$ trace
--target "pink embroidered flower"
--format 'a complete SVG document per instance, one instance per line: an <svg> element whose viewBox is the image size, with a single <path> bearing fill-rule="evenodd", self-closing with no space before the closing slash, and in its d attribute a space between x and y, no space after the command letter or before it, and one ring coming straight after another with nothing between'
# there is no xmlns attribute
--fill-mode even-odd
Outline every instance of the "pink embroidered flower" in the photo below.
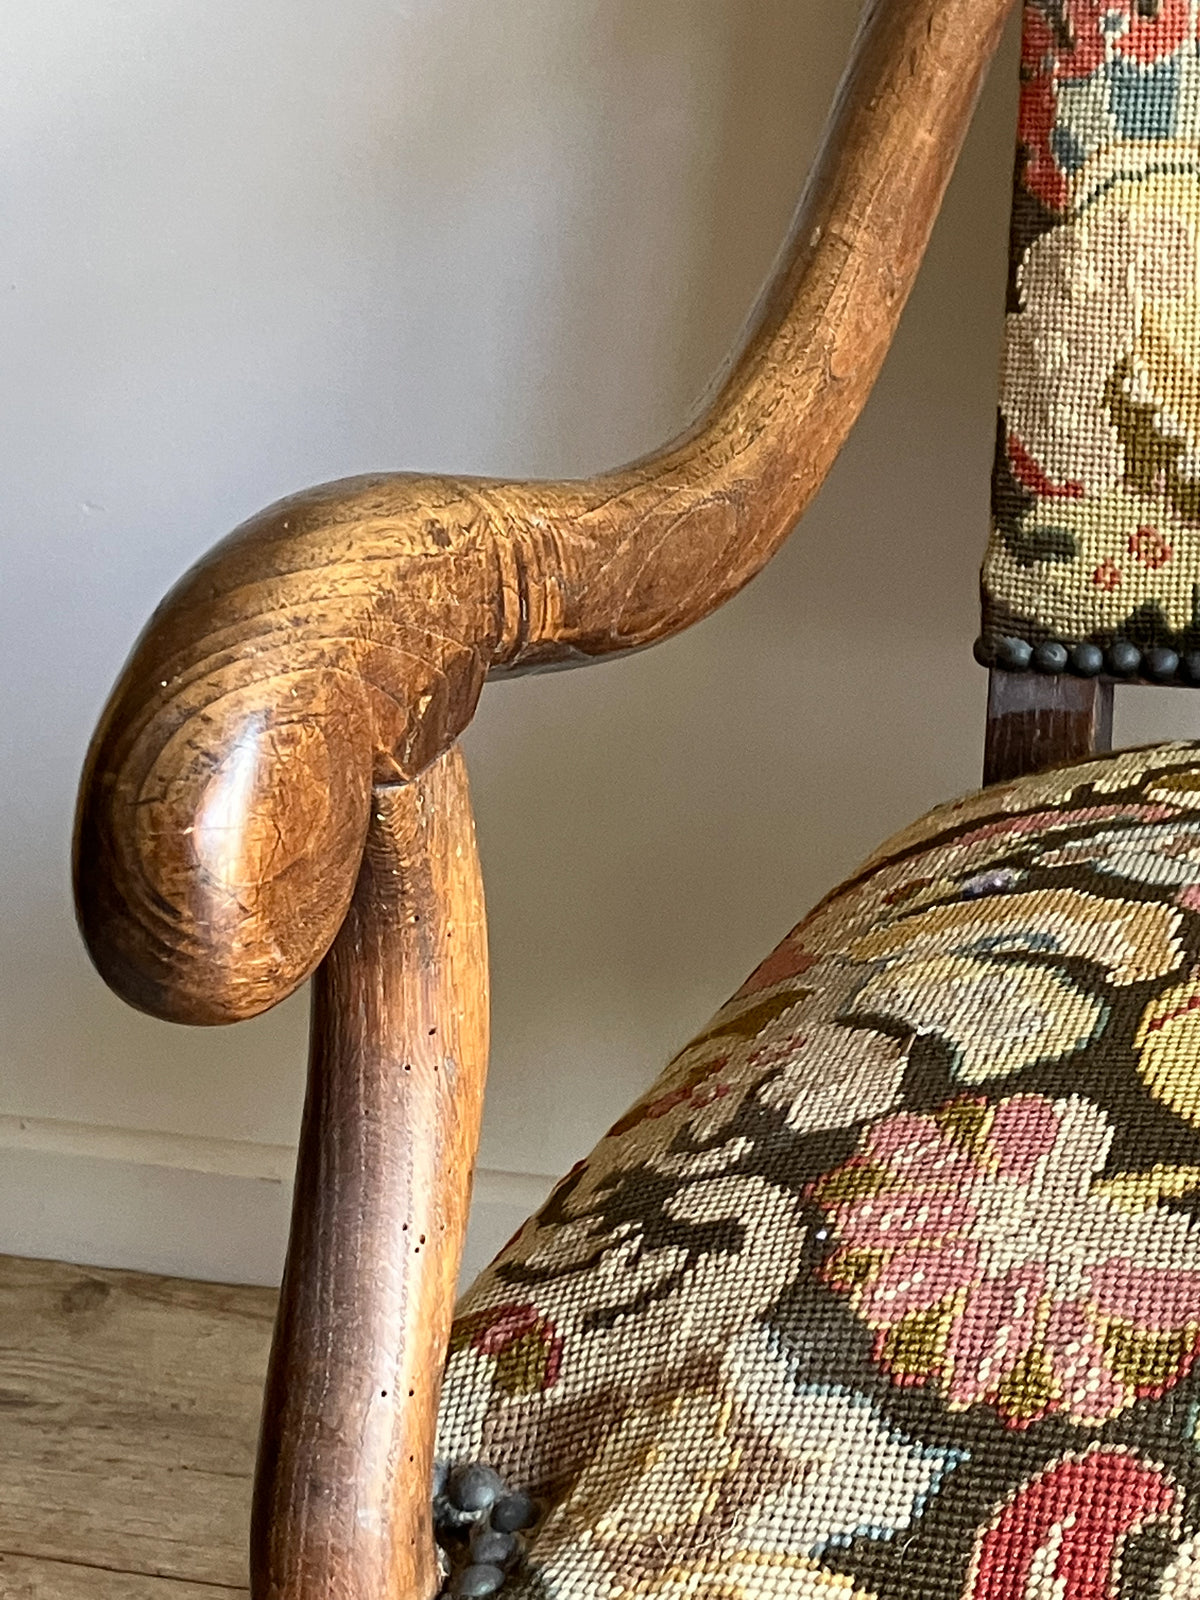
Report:
<svg viewBox="0 0 1200 1600"><path fill-rule="evenodd" d="M955 1100L929 1116L902 1112L868 1130L859 1153L815 1183L811 1192L835 1228L836 1245L819 1270L826 1283L850 1296L856 1312L875 1333L875 1356L896 1383L937 1386L953 1409L988 1403L1014 1428L1059 1411L1080 1424L1100 1424L1146 1396L1159 1396L1186 1374L1200 1350L1200 1242L1182 1217L1153 1207L1132 1215L1096 1185L1113 1135L1102 1110L1087 1100L1021 1095L991 1105L974 1099Z"/></svg>

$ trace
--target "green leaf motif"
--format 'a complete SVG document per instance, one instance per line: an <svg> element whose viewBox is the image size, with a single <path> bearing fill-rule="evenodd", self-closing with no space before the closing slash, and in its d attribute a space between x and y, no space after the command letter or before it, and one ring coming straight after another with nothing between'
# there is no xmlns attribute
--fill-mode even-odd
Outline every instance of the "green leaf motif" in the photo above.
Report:
<svg viewBox="0 0 1200 1600"><path fill-rule="evenodd" d="M1020 567L1031 568L1040 562L1069 562L1075 559L1078 549L1076 538L1067 528L1049 524L1035 524L1031 526L1002 529L1002 537L1007 551Z"/></svg>

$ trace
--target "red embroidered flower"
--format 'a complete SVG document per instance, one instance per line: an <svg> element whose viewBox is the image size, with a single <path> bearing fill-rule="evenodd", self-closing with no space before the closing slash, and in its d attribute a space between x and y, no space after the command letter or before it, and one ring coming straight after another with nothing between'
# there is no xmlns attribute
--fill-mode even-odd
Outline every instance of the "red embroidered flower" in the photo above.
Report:
<svg viewBox="0 0 1200 1600"><path fill-rule="evenodd" d="M609 1129L607 1137L620 1137L646 1121L661 1119L679 1106L687 1106L700 1109L728 1096L730 1092L729 1085L719 1081L719 1074L728 1065L729 1055L725 1054L714 1059L702 1062L673 1087L655 1098L637 1103Z"/></svg>
<svg viewBox="0 0 1200 1600"><path fill-rule="evenodd" d="M1190 30L1189 6L1186 0L1161 0L1155 9L1128 3L1128 26L1117 36L1116 47L1122 53L1146 65L1174 53L1188 38ZM1113 10L1111 5L1104 9Z"/></svg>
<svg viewBox="0 0 1200 1600"><path fill-rule="evenodd" d="M1147 67L1174 54L1194 33L1188 0L1160 0L1154 8L1146 8L1135 0L1062 0L1060 14L1052 19L1041 5L1026 5L1022 43L1022 90L1019 114L1019 141L1027 160L1021 177L1025 187L1053 211L1063 211L1068 200L1068 180L1051 140L1058 120L1058 84L1065 82L1079 82L1102 70L1107 59L1121 56Z"/></svg>
<svg viewBox="0 0 1200 1600"><path fill-rule="evenodd" d="M1110 0L1065 0L1062 10L1064 25L1062 32L1055 30L1054 71L1056 78L1078 79L1087 77L1101 65L1105 59L1108 28L1119 18L1118 26L1128 26L1128 11L1134 0L1127 0L1124 5L1113 5Z"/></svg>
<svg viewBox="0 0 1200 1600"><path fill-rule="evenodd" d="M1150 1524L1165 1521L1175 1509L1176 1491L1160 1468L1123 1449L1099 1449L1078 1458L1067 1458L1020 1487L977 1540L966 1596L971 1600L1027 1600L1035 1593L1055 1596L1057 1600L1112 1600L1122 1546L1126 1538Z"/></svg>
<svg viewBox="0 0 1200 1600"><path fill-rule="evenodd" d="M1059 485L1048 478L1027 450L1015 432L1009 431L1007 438L1007 451L1010 468L1018 482L1041 498L1053 497L1075 499L1083 498L1084 486L1076 480Z"/></svg>
<svg viewBox="0 0 1200 1600"><path fill-rule="evenodd" d="M1063 13L1064 29L1058 30L1041 18L1044 35L1039 33L1031 43L1031 50L1041 43L1042 49L1035 61L1038 69L1051 71L1056 79L1079 80L1099 69L1111 49L1146 66L1172 54L1188 39L1191 28L1188 0L1162 0L1152 11L1138 4L1138 0L1064 0Z"/></svg>
<svg viewBox="0 0 1200 1600"><path fill-rule="evenodd" d="M1092 581L1096 587L1106 592L1111 592L1120 586L1122 579L1122 572L1110 558L1106 558L1093 572Z"/></svg>
<svg viewBox="0 0 1200 1600"><path fill-rule="evenodd" d="M450 1343L450 1354L471 1347L485 1356L495 1358L493 1381L496 1388L509 1395L532 1394L550 1389L558 1380L563 1360L563 1341L550 1319L530 1303L510 1303L460 1318L454 1323Z"/></svg>
<svg viewBox="0 0 1200 1600"><path fill-rule="evenodd" d="M1068 182L1050 143L1057 116L1057 94L1055 78L1057 46L1054 34L1046 20L1033 5L1026 8L1022 44L1022 80L1018 124L1018 142L1025 155L1025 164L1021 179L1025 187L1053 211L1064 210L1068 198Z"/></svg>
<svg viewBox="0 0 1200 1600"><path fill-rule="evenodd" d="M1129 541L1129 550L1141 563L1153 571L1170 561L1174 549L1155 527L1148 525L1144 525L1131 535Z"/></svg>
<svg viewBox="0 0 1200 1600"><path fill-rule="evenodd" d="M738 992L739 998L773 986L789 978L802 975L816 965L819 958L807 950L796 936L798 928L772 952L749 977Z"/></svg>

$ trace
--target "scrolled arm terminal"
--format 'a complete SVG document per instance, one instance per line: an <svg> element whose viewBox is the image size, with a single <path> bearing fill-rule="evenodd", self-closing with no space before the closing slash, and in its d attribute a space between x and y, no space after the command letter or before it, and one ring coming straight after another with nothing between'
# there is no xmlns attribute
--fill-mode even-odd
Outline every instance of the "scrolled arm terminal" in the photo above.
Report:
<svg viewBox="0 0 1200 1600"><path fill-rule="evenodd" d="M699 620L743 586L775 552L821 483L875 381L918 266L984 74L1013 0L876 0L868 9L779 272L761 301L747 345L701 420L677 442L633 465L580 483L516 483L394 475L332 483L283 501L248 522L189 571L156 611L114 690L87 757L76 826L75 878L79 923L98 970L124 999L158 1016L187 1023L229 1023L264 1011L296 989L326 953L349 907L366 837L372 784L412 778L445 751L468 723L488 674L579 662L646 646Z"/></svg>

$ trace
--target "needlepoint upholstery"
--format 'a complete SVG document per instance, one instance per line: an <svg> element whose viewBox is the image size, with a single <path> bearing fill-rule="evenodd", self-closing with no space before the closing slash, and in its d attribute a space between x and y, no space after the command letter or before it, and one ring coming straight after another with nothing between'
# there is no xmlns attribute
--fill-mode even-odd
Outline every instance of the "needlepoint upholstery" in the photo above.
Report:
<svg viewBox="0 0 1200 1600"><path fill-rule="evenodd" d="M1170 649L1183 655L1200 650L1200 6L1184 0L1026 0L1009 288L993 493L992 533L982 575L984 652L1005 637Z"/></svg>
<svg viewBox="0 0 1200 1600"><path fill-rule="evenodd" d="M985 790L936 810L890 842L792 932L557 1190L467 1294L457 1314L442 1401L438 1455L444 1466L482 1460L545 1507L506 1595L569 1600L1198 1600L1200 1587L1200 746L1174 745L1102 758Z"/></svg>

